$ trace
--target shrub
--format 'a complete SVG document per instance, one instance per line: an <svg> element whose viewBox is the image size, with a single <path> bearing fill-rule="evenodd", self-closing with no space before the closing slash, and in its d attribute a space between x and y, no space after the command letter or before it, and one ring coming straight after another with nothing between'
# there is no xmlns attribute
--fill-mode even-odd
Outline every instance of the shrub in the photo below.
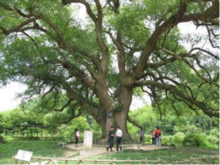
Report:
<svg viewBox="0 0 220 165"><path fill-rule="evenodd" d="M175 134L174 135L172 138L172 144L178 147L178 146L182 146L183 144L183 142L185 138L185 134L181 132L178 132Z"/></svg>
<svg viewBox="0 0 220 165"><path fill-rule="evenodd" d="M194 125L185 125L187 126L184 125L182 126L176 126L174 127L174 131L175 133L179 132L190 133L190 134L197 133L202 133L202 129L198 127L197 127Z"/></svg>
<svg viewBox="0 0 220 165"><path fill-rule="evenodd" d="M200 147L204 148L217 149L218 147L219 146L209 142L207 137L203 134L189 134L187 135L186 136L183 141L183 145L185 146L192 147Z"/></svg>
<svg viewBox="0 0 220 165"><path fill-rule="evenodd" d="M162 139L162 145L168 145L168 146L172 145L173 136L163 136Z"/></svg>
<svg viewBox="0 0 220 165"><path fill-rule="evenodd" d="M145 135L144 138L145 143L148 144L152 144L152 136L150 135Z"/></svg>
<svg viewBox="0 0 220 165"><path fill-rule="evenodd" d="M185 138L185 134L181 132L178 132L172 136L163 136L162 139L162 143L163 145L174 146L178 146L176 147L182 146L184 138Z"/></svg>
<svg viewBox="0 0 220 165"><path fill-rule="evenodd" d="M183 141L183 145L185 146L192 147L199 147L204 146L205 142L204 136L203 138L200 134L188 134Z"/></svg>
<svg viewBox="0 0 220 165"><path fill-rule="evenodd" d="M215 137L217 136L215 136L211 135L207 136L208 143L209 141L210 143L218 145L219 141L219 138Z"/></svg>
<svg viewBox="0 0 220 165"><path fill-rule="evenodd" d="M219 138L219 129L217 128L215 128L210 131L210 135L214 136L218 138Z"/></svg>
<svg viewBox="0 0 220 165"><path fill-rule="evenodd" d="M3 133L1 136L3 137L3 141L6 142L6 143L11 141L15 139L14 138L10 136Z"/></svg>

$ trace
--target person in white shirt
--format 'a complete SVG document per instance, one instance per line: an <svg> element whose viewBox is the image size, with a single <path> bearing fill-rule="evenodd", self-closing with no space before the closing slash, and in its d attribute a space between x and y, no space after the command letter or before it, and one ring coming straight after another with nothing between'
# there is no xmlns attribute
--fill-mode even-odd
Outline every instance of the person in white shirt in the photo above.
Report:
<svg viewBox="0 0 220 165"><path fill-rule="evenodd" d="M80 135L80 131L77 129L75 129L75 146L77 147L78 142Z"/></svg>
<svg viewBox="0 0 220 165"><path fill-rule="evenodd" d="M119 148L119 146L120 146L120 151L121 149L122 151L122 147L120 145L121 144L121 142L123 134L119 126L117 128L116 134L116 138L117 152Z"/></svg>

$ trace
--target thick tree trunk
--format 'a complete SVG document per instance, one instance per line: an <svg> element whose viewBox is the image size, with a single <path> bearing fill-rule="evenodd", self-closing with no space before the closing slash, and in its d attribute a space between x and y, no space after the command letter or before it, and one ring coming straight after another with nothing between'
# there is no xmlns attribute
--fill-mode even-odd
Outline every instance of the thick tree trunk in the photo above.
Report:
<svg viewBox="0 0 220 165"><path fill-rule="evenodd" d="M123 133L123 139L126 140L131 140L130 136L128 132L127 125L127 120L128 112L126 111L118 111L120 112L116 112L112 115L114 116L108 116L106 121L104 121L101 123L100 123L102 130L102 138L106 140L108 138L108 134L111 126L115 127L114 128L114 132L116 133L116 127L119 126Z"/></svg>
<svg viewBox="0 0 220 165"><path fill-rule="evenodd" d="M123 88L120 96L117 100L119 100L113 103L112 104L111 109L109 109L106 113L106 119L100 123L102 130L102 137L103 139L107 139L109 131L111 126L113 126L115 131L116 131L116 127L119 126L121 129L123 133L123 139L126 140L131 140L130 136L128 132L127 125L128 113L132 99L132 89L129 89Z"/></svg>
<svg viewBox="0 0 220 165"><path fill-rule="evenodd" d="M115 129L114 128L115 132L118 125L121 129L123 133L123 139L130 140L130 136L127 129L127 123L128 113L132 99L132 88L127 88L123 86L121 89L119 96L116 98L111 97L108 93L108 91L105 85L107 83L103 81L103 83L100 83L97 88L96 94L100 101L100 104L102 108L102 112L98 111L95 113L91 111L87 111L93 116L100 125L102 129L102 138L106 140L108 138L108 134L111 127L112 125ZM100 117L100 113L103 113L102 118L98 117L99 115Z"/></svg>

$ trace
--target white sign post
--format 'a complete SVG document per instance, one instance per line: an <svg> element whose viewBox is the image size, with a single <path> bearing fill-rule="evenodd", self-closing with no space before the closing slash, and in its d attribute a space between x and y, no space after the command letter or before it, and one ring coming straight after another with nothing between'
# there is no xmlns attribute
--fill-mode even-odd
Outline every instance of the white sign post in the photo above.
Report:
<svg viewBox="0 0 220 165"><path fill-rule="evenodd" d="M93 132L91 131L85 131L84 134L84 147L88 148L92 148L93 140Z"/></svg>
<svg viewBox="0 0 220 165"><path fill-rule="evenodd" d="M28 162L29 163L33 154L33 152L21 150L18 150L18 152L15 157L16 162L17 164L17 160L20 160L24 162Z"/></svg>

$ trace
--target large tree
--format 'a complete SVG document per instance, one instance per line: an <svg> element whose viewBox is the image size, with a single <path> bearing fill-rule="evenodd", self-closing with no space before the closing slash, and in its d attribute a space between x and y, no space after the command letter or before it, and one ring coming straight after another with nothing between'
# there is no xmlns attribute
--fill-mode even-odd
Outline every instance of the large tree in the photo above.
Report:
<svg viewBox="0 0 220 165"><path fill-rule="evenodd" d="M87 112L101 125L104 139L111 125L120 125L125 138L129 138L126 121L135 122L127 116L133 95L141 90L150 96L152 105L160 111L168 106L178 113L178 105L184 105L196 112L202 110L206 115L218 117L218 85L218 47L219 1L215 0L121 0L40 0L33 1L28 0L0 0L0 37L1 41L0 50L0 71L1 83L5 84L10 81L17 81L27 84L28 88L25 94L33 97L40 95L51 104L50 110L62 111L67 107L71 107L72 111ZM205 31L202 35L182 36L177 25L188 22ZM82 14L80 7L86 9L86 17L80 19L77 15Z"/></svg>

